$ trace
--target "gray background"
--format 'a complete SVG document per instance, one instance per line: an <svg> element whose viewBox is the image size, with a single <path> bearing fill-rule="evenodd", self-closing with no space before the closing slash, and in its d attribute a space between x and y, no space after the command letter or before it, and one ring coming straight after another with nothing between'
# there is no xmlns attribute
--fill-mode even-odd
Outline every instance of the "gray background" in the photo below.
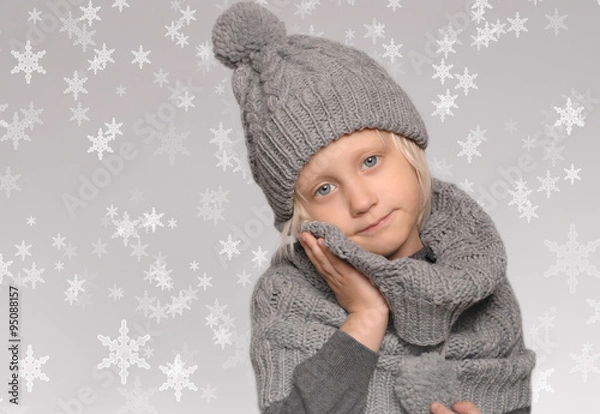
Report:
<svg viewBox="0 0 600 414"><path fill-rule="evenodd" d="M231 72L212 59L211 26L229 2L129 0L121 13L113 0L92 2L99 20L82 18L89 3L78 0L3 1L0 10L0 304L6 363L0 370L0 383L9 382L8 286L20 288L20 359L25 360L28 344L39 367L29 389L21 378L19 406L8 403L7 385L2 386L1 413L192 413L257 412L253 374L248 356L250 294L277 246L278 238L266 200L249 173L239 113L230 85ZM463 1L271 0L263 2L286 23L289 33L313 33L358 47L385 65L413 99L424 118L431 138L427 154L434 176L461 184L492 216L507 246L509 278L521 303L526 344L537 352L538 361L534 374L534 413L596 412L600 375L600 226L597 214L600 87L598 49L600 6L597 1ZM130 341L140 340L139 354L150 368L131 365L124 385L115 366L97 368L111 351L98 337L118 338L122 319L126 321ZM178 354L196 390L184 388L178 402L173 388L159 390L168 377L160 368L174 365ZM38 61L45 73L34 71L28 84L23 70L13 70L28 39L33 53L46 52ZM113 117L121 129L108 144L115 152L89 152L90 136L107 135ZM453 52L437 54L438 44L451 21L458 32ZM94 72L90 65L104 44L113 53L103 69ZM447 93L456 96L452 114L436 115L436 104ZM87 79L79 95L67 90L75 71ZM455 88L466 66L478 89ZM558 109L566 108L568 99L579 114L570 122L561 121ZM117 232L128 216L137 235L126 238ZM384 53L391 40L403 46L394 61ZM78 26L70 38L63 21L70 11ZM150 53L142 68L133 61L140 46ZM435 69L443 59L453 77L442 80ZM80 125L70 117L79 104L88 111ZM497 22L505 28L488 39L480 33ZM476 155L460 154L466 142L475 140ZM518 13L527 31L509 30ZM541 187L546 174L557 180L548 192ZM383 28L381 36L367 37L373 22ZM556 32L550 24L555 8L562 21ZM154 208L161 224L146 223ZM178 37L169 38L167 26L178 26ZM479 19L469 13L478 6L486 11ZM185 95L195 97L187 110L181 103ZM579 178L564 179L573 164ZM76 295L71 285L76 280L85 280ZM527 182L519 197L516 180ZM35 7L41 21L28 20ZM139 391L147 394L135 403L132 396ZM195 20L183 20L188 6ZM162 84L156 80L160 71L168 74ZM92 43L82 46L86 31ZM146 294L151 307L141 306Z"/></svg>

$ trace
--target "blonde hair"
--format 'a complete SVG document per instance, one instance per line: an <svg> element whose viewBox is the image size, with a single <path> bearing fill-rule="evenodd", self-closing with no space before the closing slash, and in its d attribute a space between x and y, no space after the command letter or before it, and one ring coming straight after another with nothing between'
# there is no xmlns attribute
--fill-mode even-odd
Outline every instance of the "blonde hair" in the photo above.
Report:
<svg viewBox="0 0 600 414"><path fill-rule="evenodd" d="M392 132L380 131L390 133L393 138L397 150L403 154L414 170L418 181L421 192L421 201L420 210L417 220L418 229L420 233L428 218L431 210L432 179L426 158L425 151L412 140ZM295 187L293 201L293 216L286 222L285 222L280 235L280 244L278 249L275 254L276 259L289 259L294 256L294 243L299 240L301 226L304 221L310 221L311 219L300 201L302 199L306 200ZM381 136L379 130L375 129L382 142L386 145L384 140Z"/></svg>

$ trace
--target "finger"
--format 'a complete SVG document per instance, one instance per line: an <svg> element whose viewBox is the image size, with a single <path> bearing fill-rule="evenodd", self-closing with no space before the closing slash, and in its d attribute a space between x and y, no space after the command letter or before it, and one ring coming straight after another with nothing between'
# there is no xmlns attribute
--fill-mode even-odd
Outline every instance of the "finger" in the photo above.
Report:
<svg viewBox="0 0 600 414"><path fill-rule="evenodd" d="M321 265L324 270L332 277L336 276L336 271L333 266L327 253L327 248L325 247L323 239L318 239L313 250L315 256Z"/></svg>
<svg viewBox="0 0 600 414"><path fill-rule="evenodd" d="M438 402L435 402L431 404L430 408L432 413L435 414L455 414L454 412L442 404Z"/></svg>
<svg viewBox="0 0 600 414"><path fill-rule="evenodd" d="M473 402L469 401L459 401L453 405L453 409L460 414L482 414L480 410L478 408Z"/></svg>
<svg viewBox="0 0 600 414"><path fill-rule="evenodd" d="M331 277L332 270L327 258L322 251L315 238L311 235L307 236L307 240L305 250L311 261L315 266L319 272L322 276L329 280Z"/></svg>

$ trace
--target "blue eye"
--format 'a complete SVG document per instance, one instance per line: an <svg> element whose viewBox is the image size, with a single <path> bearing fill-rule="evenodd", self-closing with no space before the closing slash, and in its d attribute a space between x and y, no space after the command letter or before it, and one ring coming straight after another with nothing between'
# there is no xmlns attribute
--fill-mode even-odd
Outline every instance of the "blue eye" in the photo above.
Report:
<svg viewBox="0 0 600 414"><path fill-rule="evenodd" d="M368 160L375 160L375 162L369 166L374 166L377 162L376 160L380 157L378 156L370 156L369 158L365 159L366 160L362 163L364 164L368 162Z"/></svg>
<svg viewBox="0 0 600 414"><path fill-rule="evenodd" d="M320 193L321 190L328 187L330 188L331 186L331 184L325 184L319 188L316 193L316 194L321 195L323 196L329 194L327 193Z"/></svg>

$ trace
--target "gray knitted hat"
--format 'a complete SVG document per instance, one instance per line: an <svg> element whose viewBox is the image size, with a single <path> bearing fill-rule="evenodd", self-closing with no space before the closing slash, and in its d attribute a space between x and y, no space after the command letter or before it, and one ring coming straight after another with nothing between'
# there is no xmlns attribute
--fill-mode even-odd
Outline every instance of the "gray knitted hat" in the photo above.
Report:
<svg viewBox="0 0 600 414"><path fill-rule="evenodd" d="M337 42L317 37L304 35L286 35L285 25L269 10L252 2L239 2L231 6L219 16L212 30L213 51L216 58L226 66L233 69L232 88L240 108L250 166L254 180L263 191L275 215L274 225L280 232L293 213L293 194L295 182L303 167L315 153L335 139L358 130L374 128L393 132L413 140L423 149L427 147L428 137L423 120L405 92L389 75L384 68L365 53Z"/></svg>

